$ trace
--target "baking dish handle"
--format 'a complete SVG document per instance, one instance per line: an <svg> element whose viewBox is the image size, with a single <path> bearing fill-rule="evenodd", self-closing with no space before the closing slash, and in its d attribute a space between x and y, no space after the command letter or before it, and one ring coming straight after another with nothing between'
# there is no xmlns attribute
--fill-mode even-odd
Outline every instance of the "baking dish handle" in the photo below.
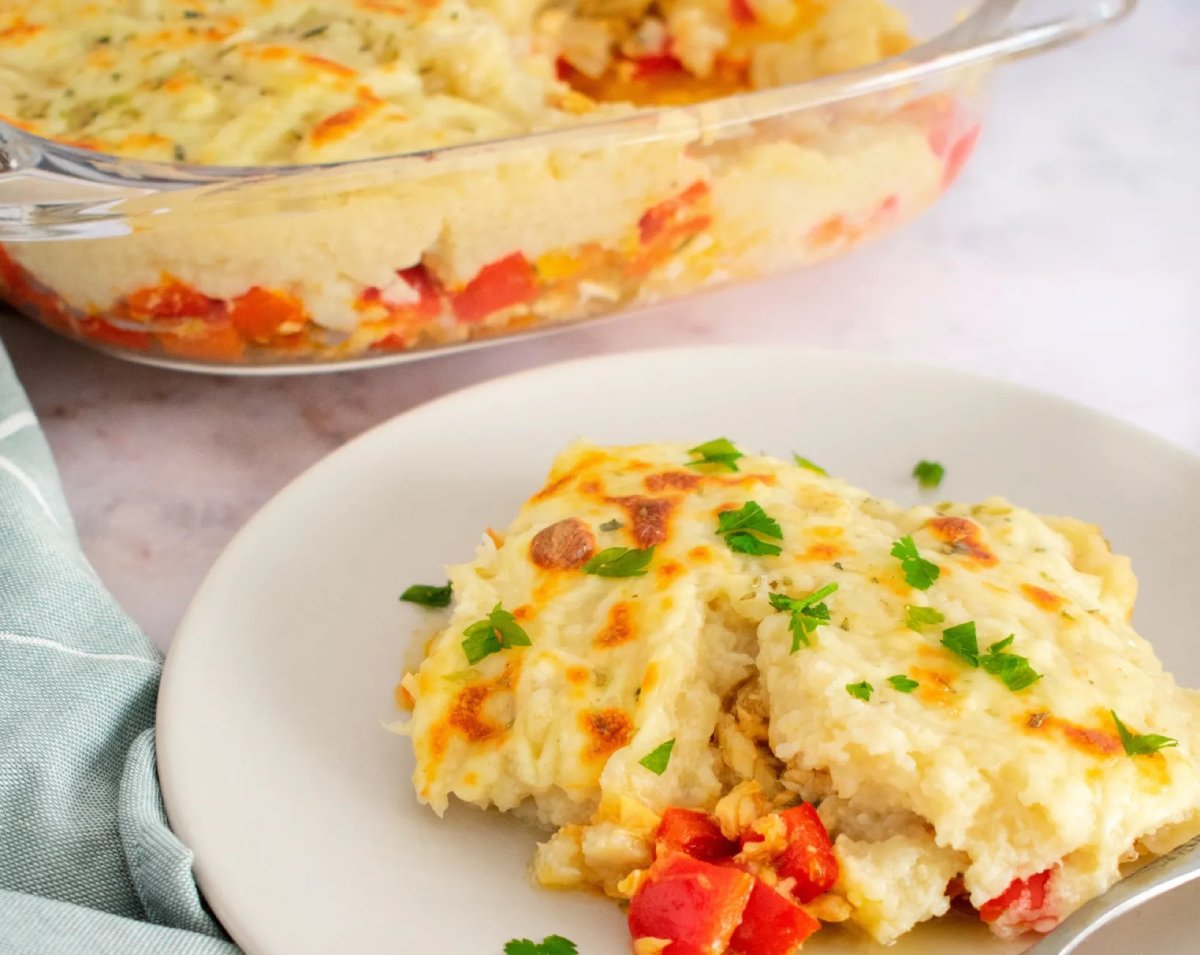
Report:
<svg viewBox="0 0 1200 955"><path fill-rule="evenodd" d="M1136 8L1139 0L1065 0L1056 5L1059 11L1045 19L1033 19L1038 9L1049 5L1041 0L991 0L977 16L983 23L975 23L981 29L972 36L962 35L956 50L946 52L945 56L964 65L981 62L1014 60L1073 42L1103 27L1125 18Z"/></svg>

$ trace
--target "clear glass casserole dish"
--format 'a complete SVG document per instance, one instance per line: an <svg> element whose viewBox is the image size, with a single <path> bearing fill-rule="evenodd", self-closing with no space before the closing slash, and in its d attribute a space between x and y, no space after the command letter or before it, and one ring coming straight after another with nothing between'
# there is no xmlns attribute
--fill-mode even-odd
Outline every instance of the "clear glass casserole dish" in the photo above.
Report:
<svg viewBox="0 0 1200 955"><path fill-rule="evenodd" d="M122 357L174 367L223 372L274 372L342 368L386 363L661 303L711 287L795 268L842 252L921 213L951 184L980 134L987 74L998 63L1070 41L1130 12L1137 0L1062 0L1058 11L1032 21L1020 0L986 0L964 13L960 0L905 0L897 5L924 43L875 64L804 82L506 139L323 165L248 167L204 166L124 158L47 140L0 122L0 298L56 331Z"/></svg>

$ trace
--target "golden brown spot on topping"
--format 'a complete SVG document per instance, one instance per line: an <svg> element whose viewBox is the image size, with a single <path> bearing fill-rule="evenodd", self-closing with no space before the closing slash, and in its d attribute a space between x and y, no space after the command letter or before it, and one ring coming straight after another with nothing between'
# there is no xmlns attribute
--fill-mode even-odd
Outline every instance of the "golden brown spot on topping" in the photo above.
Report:
<svg viewBox="0 0 1200 955"><path fill-rule="evenodd" d="M920 685L915 692L918 699L927 704L938 706L945 706L956 702L957 693L953 686L953 675L934 669L922 667L912 667L908 674L910 678L916 680Z"/></svg>
<svg viewBox="0 0 1200 955"><path fill-rule="evenodd" d="M821 540L836 540L841 539L844 535L844 530L841 526L835 525L817 525L807 529L807 534Z"/></svg>
<svg viewBox="0 0 1200 955"><path fill-rule="evenodd" d="M933 535L944 542L951 548L951 552L959 552L966 553L979 564L985 566L993 566L998 562L996 557L981 540L981 529L978 525L966 518L950 516L940 516L930 520L927 525Z"/></svg>
<svg viewBox="0 0 1200 955"><path fill-rule="evenodd" d="M516 619L523 621L532 619L535 615L536 611L530 604L522 604L513 610L513 614Z"/></svg>
<svg viewBox="0 0 1200 955"><path fill-rule="evenodd" d="M313 144L323 145L342 138L364 123L380 107L380 103L358 103L353 106L326 117L315 125L310 134Z"/></svg>
<svg viewBox="0 0 1200 955"><path fill-rule="evenodd" d="M574 685L581 685L588 682L590 675L589 671L586 667L580 666L573 666L566 669L565 674L567 681Z"/></svg>
<svg viewBox="0 0 1200 955"><path fill-rule="evenodd" d="M1115 732L1105 729L1082 726L1073 722L1059 718L1045 711L1034 711L1021 718L1023 728L1035 733L1057 733L1066 741L1078 749L1096 756L1110 756L1123 753L1124 747L1119 737Z"/></svg>
<svg viewBox="0 0 1200 955"><path fill-rule="evenodd" d="M689 557L696 561L707 561L711 559L713 555L711 549L705 545L699 545L689 550Z"/></svg>
<svg viewBox="0 0 1200 955"><path fill-rule="evenodd" d="M728 487L747 487L759 484L766 486L774 486L777 482L775 475L749 473L736 476L716 475L707 476L712 482Z"/></svg>
<svg viewBox="0 0 1200 955"><path fill-rule="evenodd" d="M541 501L553 495L568 483L582 474L585 470L606 460L606 455L598 451L593 451L585 454L565 473L551 481L531 499L535 501Z"/></svg>
<svg viewBox="0 0 1200 955"><path fill-rule="evenodd" d="M658 667L656 663L652 662L647 665L641 684L641 689L643 694L650 693L657 684L659 676Z"/></svg>
<svg viewBox="0 0 1200 955"><path fill-rule="evenodd" d="M1053 612L1059 609L1065 601L1064 597L1035 585L1023 583L1020 587L1022 593L1029 601L1039 608L1048 612Z"/></svg>
<svg viewBox="0 0 1200 955"><path fill-rule="evenodd" d="M408 689L401 683L397 683L394 689L394 700L397 707L411 712L415 705L415 701Z"/></svg>
<svg viewBox="0 0 1200 955"><path fill-rule="evenodd" d="M662 563L657 570L657 575L660 586L664 586L668 585L675 579L685 572L685 567L678 562L669 560Z"/></svg>
<svg viewBox="0 0 1200 955"><path fill-rule="evenodd" d="M462 781L464 785L473 786L477 784L477 775L472 772L468 772L463 776Z"/></svg>
<svg viewBox="0 0 1200 955"><path fill-rule="evenodd" d="M589 526L579 518L568 518L545 527L534 536L530 545L530 558L536 566L549 570L571 570L581 568L595 552L595 538Z"/></svg>
<svg viewBox="0 0 1200 955"><path fill-rule="evenodd" d="M493 542L497 548L503 546L505 539L504 535L492 528L488 527L486 530L487 535Z"/></svg>
<svg viewBox="0 0 1200 955"><path fill-rule="evenodd" d="M622 645L637 637L634 609L631 604L623 602L617 602L610 607L606 624L593 639L593 646L606 649Z"/></svg>
<svg viewBox="0 0 1200 955"><path fill-rule="evenodd" d="M597 479L590 479L580 483L579 490L582 494L598 495L603 493L603 484Z"/></svg>
<svg viewBox="0 0 1200 955"><path fill-rule="evenodd" d="M669 537L669 524L673 510L677 502L677 498L651 498L635 495L631 496L608 498L607 500L622 507L629 517L631 533L639 548L646 548L663 543Z"/></svg>
<svg viewBox="0 0 1200 955"><path fill-rule="evenodd" d="M534 605L545 605L563 589L563 583L567 578L563 575L546 575L543 581L534 587L532 597Z"/></svg>
<svg viewBox="0 0 1200 955"><path fill-rule="evenodd" d="M585 759L594 760L605 758L617 750L627 745L632 734L632 722L629 716L620 709L612 708L582 713L579 718L581 727L590 740L584 754Z"/></svg>
<svg viewBox="0 0 1200 955"><path fill-rule="evenodd" d="M668 489L687 491L695 489L701 481L701 475L679 471L652 474L645 477L643 482L647 490L654 492L658 492Z"/></svg>
<svg viewBox="0 0 1200 955"><path fill-rule="evenodd" d="M817 543L809 546L805 552L796 556L798 561L832 561L849 554L852 552L832 543Z"/></svg>
<svg viewBox="0 0 1200 955"><path fill-rule="evenodd" d="M9 26L0 31L0 42L20 43L36 35L44 30L45 26L29 23L19 13Z"/></svg>
<svg viewBox="0 0 1200 955"><path fill-rule="evenodd" d="M472 742L480 742L501 734L505 730L502 726L484 717L482 711L493 692L494 687L488 683L481 683L465 687L456 697L447 720L449 726L456 730Z"/></svg>

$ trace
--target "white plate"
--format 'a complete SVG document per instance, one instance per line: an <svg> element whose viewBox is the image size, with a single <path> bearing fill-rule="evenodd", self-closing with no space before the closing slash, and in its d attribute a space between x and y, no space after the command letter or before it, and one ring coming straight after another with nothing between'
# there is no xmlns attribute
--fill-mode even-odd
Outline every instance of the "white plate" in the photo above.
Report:
<svg viewBox="0 0 1200 955"><path fill-rule="evenodd" d="M554 454L576 435L603 442L700 441L720 435L781 455L797 450L866 488L903 501L917 498L909 470L919 457L937 458L949 467L940 497L972 499L999 492L1038 511L1070 514L1103 524L1117 550L1131 554L1143 585L1136 621L1183 683L1200 684L1195 574L1200 567L1200 462L1155 438L1061 400L995 382L894 361L781 347L722 348L615 355L554 366L479 385L400 416L342 448L288 486L244 528L213 567L185 618L168 657L158 712L159 769L171 824L195 852L197 876L207 899L235 939L252 955L303 955L307 953L499 955L507 938L562 934L579 942L582 955L628 953L622 914L605 899L535 889L526 874L535 834L511 819L459 806L440 822L412 796L410 743L383 730L410 634L429 625L428 613L397 602L409 582L442 580L441 567L469 557L485 525L504 526L543 477ZM1080 950L1093 955L1194 952L1200 909L1200 889L1185 889L1125 919ZM988 951L964 920L896 952ZM873 951L847 934L826 931L804 950Z"/></svg>

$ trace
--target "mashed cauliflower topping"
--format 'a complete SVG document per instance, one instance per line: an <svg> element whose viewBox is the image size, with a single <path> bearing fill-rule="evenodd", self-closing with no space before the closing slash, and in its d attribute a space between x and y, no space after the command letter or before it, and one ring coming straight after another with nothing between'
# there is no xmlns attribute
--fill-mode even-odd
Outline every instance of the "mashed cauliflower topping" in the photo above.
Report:
<svg viewBox="0 0 1200 955"><path fill-rule="evenodd" d="M485 538L472 562L452 568L453 614L402 688L411 697L416 794L440 814L453 796L476 805L531 813L555 832L538 852L534 873L545 886L592 886L628 899L657 871L655 840L671 807L700 810L741 847L737 860L781 891L798 891L761 863L786 842L785 807L813 802L831 839L839 873L804 908L820 921L848 920L884 944L955 905L974 909L1002 936L1044 930L1116 881L1123 862L1177 845L1200 828L1200 729L1195 692L1179 688L1129 622L1137 586L1126 559L1112 554L1097 528L1068 518L1041 517L1001 499L905 509L800 465L752 455L703 465L680 444L609 448L580 443L568 448L507 530ZM527 643L488 627L506 613Z"/></svg>
<svg viewBox="0 0 1200 955"><path fill-rule="evenodd" d="M11 243L0 248L0 296L57 329L121 351L216 365L339 360L447 344L585 318L815 261L837 253L922 211L951 181L974 144L975 117L949 94L908 92L787 115L714 133L683 116L661 117L623 133L529 145L472 158L441 149L630 116L640 107L692 103L851 69L900 53L911 44L902 18L879 0L666 0L569 4L511 0L131 0L112 5L80 0L16 0L0 10L0 120L33 134L124 157L205 165L300 165L418 154L388 172L319 180L308 175L263 183L192 200L187 192L128 201L130 233L110 238Z"/></svg>

